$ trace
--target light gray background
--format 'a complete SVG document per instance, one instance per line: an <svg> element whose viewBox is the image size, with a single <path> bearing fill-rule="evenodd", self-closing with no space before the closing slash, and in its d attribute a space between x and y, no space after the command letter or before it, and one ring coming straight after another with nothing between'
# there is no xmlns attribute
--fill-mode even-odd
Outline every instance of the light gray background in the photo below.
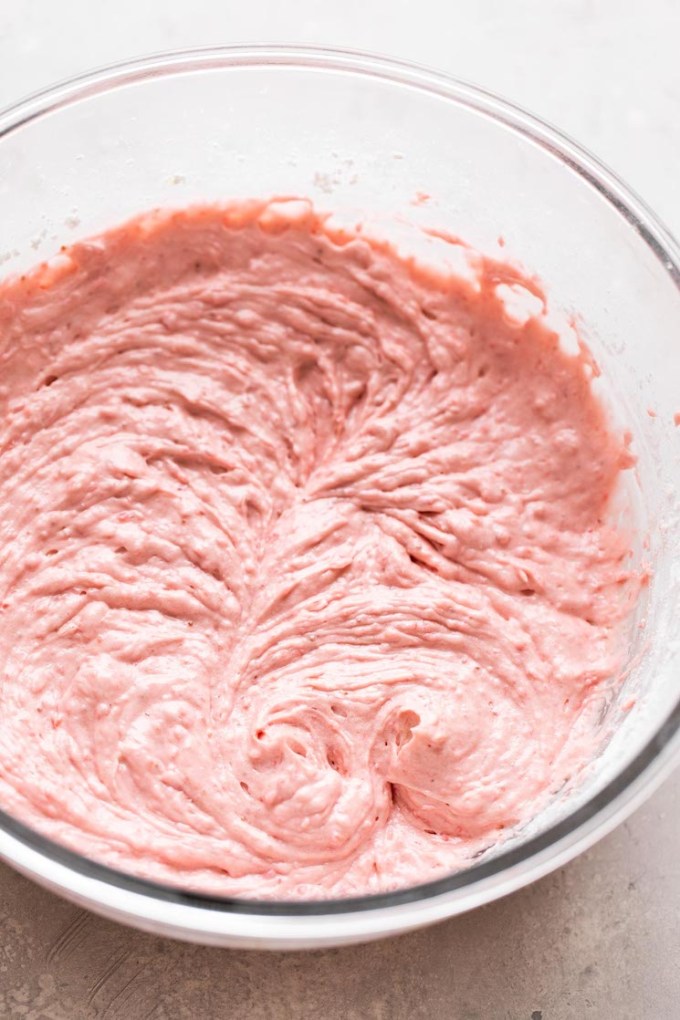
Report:
<svg viewBox="0 0 680 1020"><path fill-rule="evenodd" d="M187 946L133 932L74 908L0 866L0 1019L23 1016L27 1020L211 1020L219 1018L304 1018L394 1020L423 1017L439 1020L674 1020L680 1013L680 783L676 775L632 819L582 858L527 890L467 916L409 936L364 947L310 954L276 955L226 951ZM580 139L611 165L680 233L680 2L673 0L293 0L122 0L105 4L97 0L0 0L0 106L60 78L99 64L162 49L242 41L311 42L360 47L430 63L495 90L541 114Z"/></svg>

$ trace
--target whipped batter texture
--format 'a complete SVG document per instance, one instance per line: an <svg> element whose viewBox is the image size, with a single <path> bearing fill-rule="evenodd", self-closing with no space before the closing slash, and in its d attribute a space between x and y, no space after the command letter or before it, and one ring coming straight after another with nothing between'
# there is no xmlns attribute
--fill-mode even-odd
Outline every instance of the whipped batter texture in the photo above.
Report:
<svg viewBox="0 0 680 1020"><path fill-rule="evenodd" d="M606 522L612 490L630 458L591 390L593 365L585 352L567 353L545 318L541 287L512 268L440 237L425 238L418 258L294 200L150 215L64 251L58 260L0 286L0 807L85 855L143 876L219 893L288 898L352 895L422 882L459 867L533 815L591 756L598 740L594 708L622 663L622 629L631 602L627 536Z"/></svg>

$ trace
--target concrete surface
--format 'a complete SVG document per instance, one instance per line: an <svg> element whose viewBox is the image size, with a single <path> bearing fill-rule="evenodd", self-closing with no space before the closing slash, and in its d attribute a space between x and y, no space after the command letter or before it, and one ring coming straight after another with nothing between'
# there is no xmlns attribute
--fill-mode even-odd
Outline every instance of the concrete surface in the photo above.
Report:
<svg viewBox="0 0 680 1020"><path fill-rule="evenodd" d="M467 916L415 934L365 947L290 956L232 952L188 946L136 933L77 910L0 866L0 1020L21 1016L29 1020L208 1020L215 1018L368 1020L582 1020L674 1020L680 1013L680 784L677 775L632 819L582 858L527 890ZM680 4L675 0L478 0L364 0L230 3L216 0L122 0L106 5L90 0L0 0L0 106L54 80L98 64L165 48L239 41L317 42L366 48L431 63L497 90L552 120L587 144L619 171L680 235L678 171L680 152Z"/></svg>

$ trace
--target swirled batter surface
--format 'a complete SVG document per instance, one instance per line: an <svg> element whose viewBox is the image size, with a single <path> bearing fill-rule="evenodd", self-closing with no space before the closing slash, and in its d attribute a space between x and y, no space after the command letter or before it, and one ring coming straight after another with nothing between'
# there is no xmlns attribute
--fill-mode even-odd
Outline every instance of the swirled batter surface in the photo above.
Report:
<svg viewBox="0 0 680 1020"><path fill-rule="evenodd" d="M516 270L440 238L428 238L418 259L317 213L305 202L278 202L152 215L63 252L62 258L0 288L0 807L87 855L137 874L223 893L283 898L356 894L423 881L455 868L533 815L591 754L597 738L590 708L620 664L621 628L627 609L626 537L605 522L612 489L629 459L591 390L592 365L584 354L568 354L544 318L541 289Z"/></svg>

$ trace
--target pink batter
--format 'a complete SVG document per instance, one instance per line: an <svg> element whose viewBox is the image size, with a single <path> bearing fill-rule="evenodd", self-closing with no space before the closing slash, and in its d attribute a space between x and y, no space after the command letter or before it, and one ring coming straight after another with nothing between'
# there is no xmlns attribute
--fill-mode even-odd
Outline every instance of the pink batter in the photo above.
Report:
<svg viewBox="0 0 680 1020"><path fill-rule="evenodd" d="M0 288L0 807L83 853L133 873L222 893L288 898L351 895L424 881L456 868L531 816L583 765L598 744L594 709L621 664L622 626L631 605L626 538L604 522L612 489L630 459L591 391L592 362L564 351L543 317L543 297L537 283L452 241L429 237L420 260L315 213L306 202L249 203L150 216L65 251L58 260ZM537 306L514 315L509 300L513 297Z"/></svg>

